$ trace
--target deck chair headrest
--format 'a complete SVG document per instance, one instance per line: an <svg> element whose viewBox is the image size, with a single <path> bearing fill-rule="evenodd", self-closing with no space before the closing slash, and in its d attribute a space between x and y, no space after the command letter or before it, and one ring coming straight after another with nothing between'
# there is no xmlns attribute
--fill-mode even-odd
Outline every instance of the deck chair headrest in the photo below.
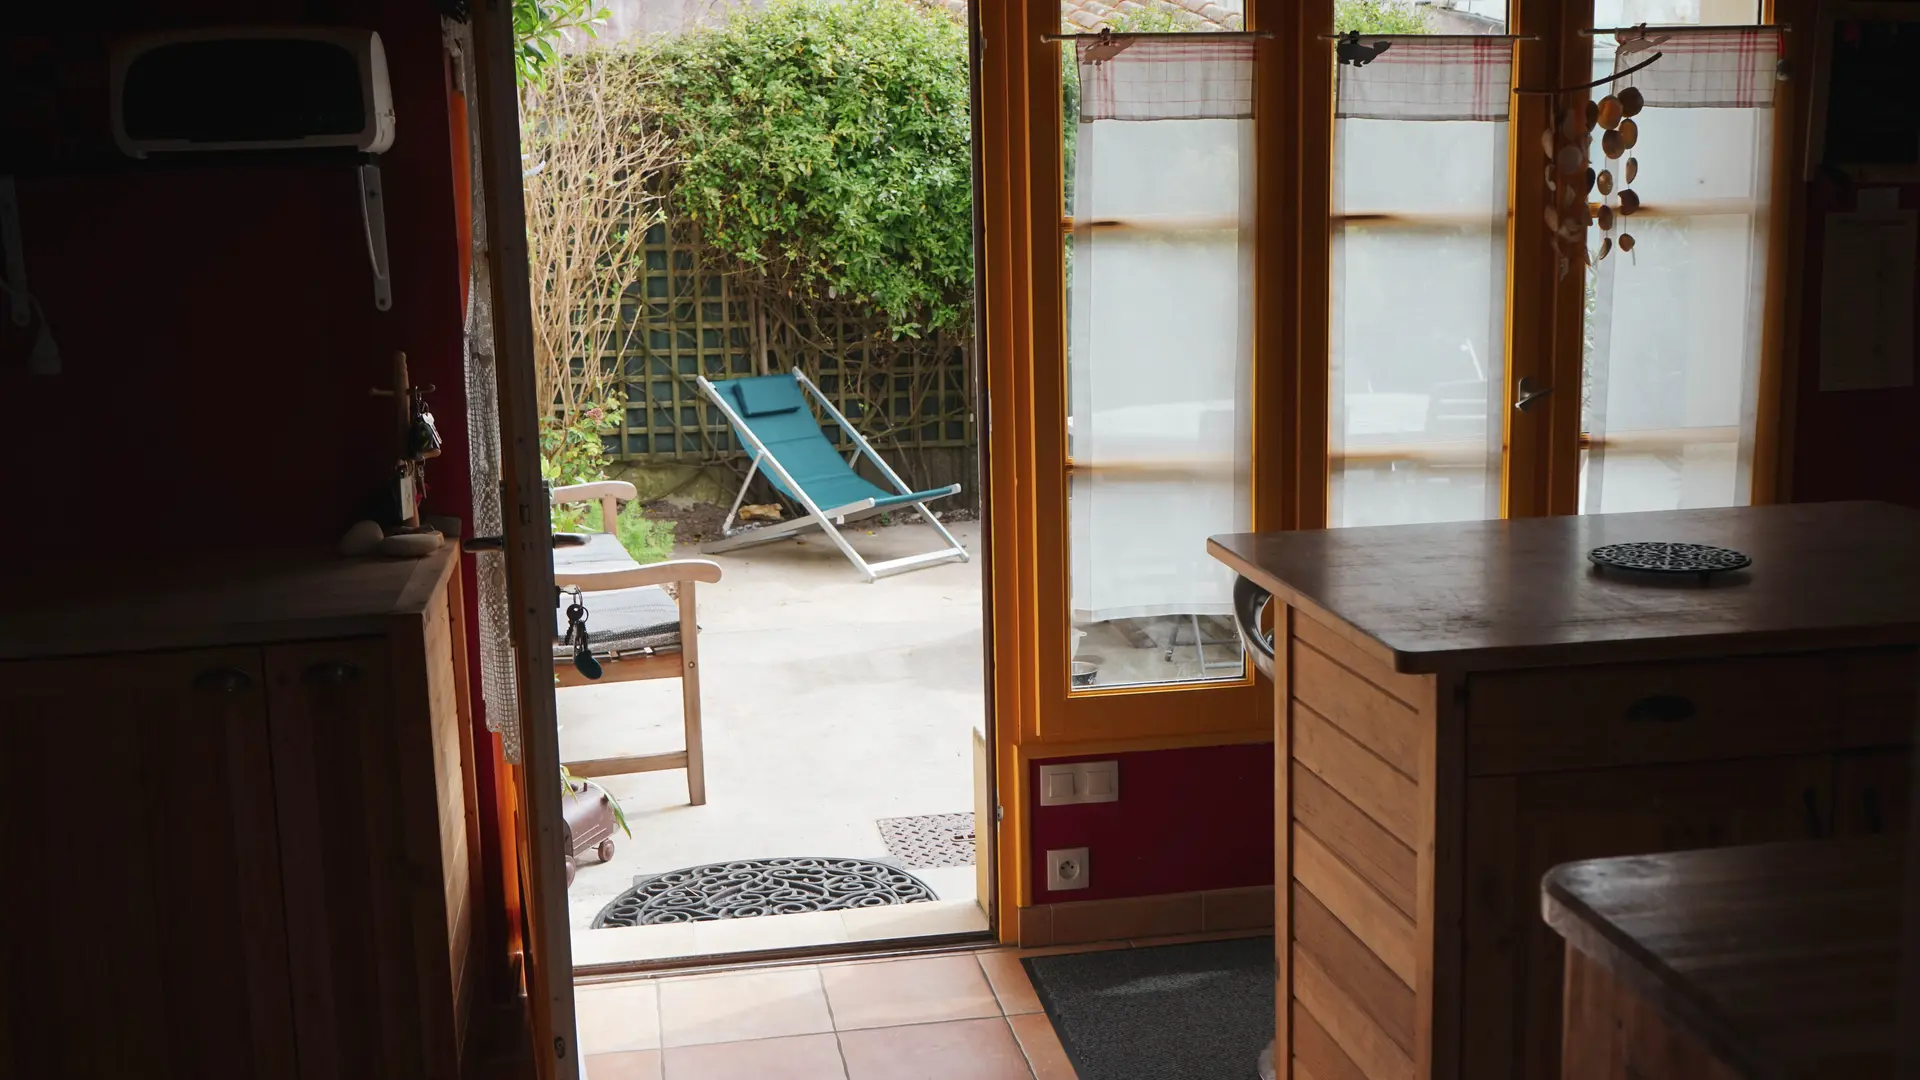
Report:
<svg viewBox="0 0 1920 1080"><path fill-rule="evenodd" d="M806 404L797 381L790 376L769 376L736 380L729 387L743 416L748 418L794 412Z"/></svg>

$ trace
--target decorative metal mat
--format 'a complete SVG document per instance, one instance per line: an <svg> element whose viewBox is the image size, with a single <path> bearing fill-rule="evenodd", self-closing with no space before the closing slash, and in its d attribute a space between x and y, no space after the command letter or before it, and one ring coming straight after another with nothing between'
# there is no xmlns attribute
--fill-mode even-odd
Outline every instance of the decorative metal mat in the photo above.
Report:
<svg viewBox="0 0 1920 1080"><path fill-rule="evenodd" d="M935 901L934 890L907 871L870 860L800 857L730 861L691 867L637 879L634 887L614 898L594 917L592 928L624 927L740 918Z"/></svg>
<svg viewBox="0 0 1920 1080"><path fill-rule="evenodd" d="M1601 546L1591 550L1587 556L1596 566L1647 573L1708 575L1742 569L1752 565L1751 557L1734 550L1693 543L1637 542Z"/></svg>
<svg viewBox="0 0 1920 1080"><path fill-rule="evenodd" d="M879 819L876 824L888 851L912 868L933 868L974 865L976 849L974 818L973 813L950 813Z"/></svg>

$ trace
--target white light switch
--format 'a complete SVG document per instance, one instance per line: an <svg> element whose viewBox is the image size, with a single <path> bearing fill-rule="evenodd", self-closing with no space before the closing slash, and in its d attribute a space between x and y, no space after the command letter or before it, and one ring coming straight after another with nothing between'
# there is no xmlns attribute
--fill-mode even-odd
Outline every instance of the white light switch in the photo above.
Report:
<svg viewBox="0 0 1920 1080"><path fill-rule="evenodd" d="M1041 765L1040 773L1040 805L1045 806L1119 801L1118 761L1099 761Z"/></svg>
<svg viewBox="0 0 1920 1080"><path fill-rule="evenodd" d="M1077 774L1070 769L1049 773L1043 768L1042 774L1044 786L1042 805L1051 805L1072 802L1076 793Z"/></svg>

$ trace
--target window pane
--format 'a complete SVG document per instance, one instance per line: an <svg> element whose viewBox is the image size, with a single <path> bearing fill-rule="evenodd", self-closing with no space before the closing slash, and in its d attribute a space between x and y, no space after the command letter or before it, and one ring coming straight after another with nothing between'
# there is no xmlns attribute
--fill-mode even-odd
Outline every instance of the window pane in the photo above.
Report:
<svg viewBox="0 0 1920 1080"><path fill-rule="evenodd" d="M1637 118L1638 144L1618 161L1607 161L1596 142L1592 157L1622 185L1628 156L1637 164L1633 188L1644 209L1631 217L1618 217L1611 235L1590 229L1589 244L1597 249L1604 234L1617 246L1588 272L1581 421L1592 446L1582 457L1580 504L1583 512L1618 512L1730 505L1745 502L1765 276L1766 175L1771 163L1771 111L1765 108L1674 108L1649 105ZM1639 21L1751 23L1758 15L1751 3L1612 4L1597 20L1609 26ZM1595 38L1595 78L1614 71L1613 38ZM1631 253L1617 248L1623 234L1635 240Z"/></svg>
<svg viewBox="0 0 1920 1080"><path fill-rule="evenodd" d="M1468 34L1497 34L1507 32L1507 0L1448 0L1438 3L1428 0L1335 0L1335 29L1341 32L1355 30L1365 33Z"/></svg>
<svg viewBox="0 0 1920 1080"><path fill-rule="evenodd" d="M1245 664L1231 621L1231 573L1204 551L1207 536L1251 528L1251 121L1247 119L1144 119L1074 123L1067 266L1068 322L1069 560L1075 672L1080 690L1242 678Z"/></svg>
<svg viewBox="0 0 1920 1080"><path fill-rule="evenodd" d="M1652 25L1744 25L1761 22L1761 0L1594 0L1594 27L1624 27L1647 23ZM1611 52L1608 48L1606 72L1611 72Z"/></svg>
<svg viewBox="0 0 1920 1080"><path fill-rule="evenodd" d="M1330 391L1330 524L1337 527L1473 519L1498 515L1504 384L1502 354L1506 292L1507 122L1483 119L1390 119L1382 115L1445 116L1504 115L1511 50L1505 45L1406 42L1358 73L1343 68L1341 116L1336 123Z"/></svg>

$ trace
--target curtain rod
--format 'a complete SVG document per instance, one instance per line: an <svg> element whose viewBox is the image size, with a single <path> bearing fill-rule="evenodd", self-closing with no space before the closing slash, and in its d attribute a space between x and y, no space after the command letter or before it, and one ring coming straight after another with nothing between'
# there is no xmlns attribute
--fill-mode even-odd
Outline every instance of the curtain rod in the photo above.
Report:
<svg viewBox="0 0 1920 1080"><path fill-rule="evenodd" d="M1074 34L1042 34L1040 40L1045 42L1075 41L1085 39L1113 41L1172 40L1210 40L1271 39L1275 34L1271 31L1245 31L1150 33L1114 33L1107 29L1096 33Z"/></svg>
<svg viewBox="0 0 1920 1080"><path fill-rule="evenodd" d="M1627 68L1610 75L1584 83L1564 87L1531 89L1525 88L1515 88L1514 93L1522 95L1552 96L1582 90L1595 88L1615 82L1648 67L1663 57L1663 53L1655 52L1648 58Z"/></svg>
<svg viewBox="0 0 1920 1080"><path fill-rule="evenodd" d="M1582 29L1577 32L1581 36L1610 35L1616 36L1631 35L1636 37L1680 33L1774 30L1783 33L1791 32L1791 25L1784 23L1771 24L1720 25L1710 24L1656 25L1643 24L1629 27L1595 28Z"/></svg>
<svg viewBox="0 0 1920 1080"><path fill-rule="evenodd" d="M1512 41L1533 42L1542 40L1539 35L1487 34L1370 34L1351 31L1344 33L1317 34L1318 40L1327 41L1339 41L1357 33L1360 41L1393 40L1440 41Z"/></svg>

